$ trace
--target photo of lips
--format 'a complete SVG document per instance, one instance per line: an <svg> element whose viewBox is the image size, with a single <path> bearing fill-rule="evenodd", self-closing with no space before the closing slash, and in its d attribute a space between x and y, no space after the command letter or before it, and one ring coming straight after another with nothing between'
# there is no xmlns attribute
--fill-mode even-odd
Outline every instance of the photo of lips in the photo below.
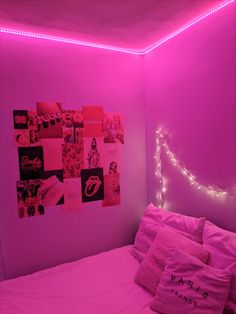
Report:
<svg viewBox="0 0 236 314"><path fill-rule="evenodd" d="M97 192L101 184L101 182L98 176L90 176L88 180L87 179L86 184L85 190L84 192L86 196L91 197Z"/></svg>
<svg viewBox="0 0 236 314"><path fill-rule="evenodd" d="M81 175L82 195L82 201L84 202L88 202L98 200L103 200L104 198L104 183L103 172L103 168L96 168L92 169L82 169L81 171Z"/></svg>

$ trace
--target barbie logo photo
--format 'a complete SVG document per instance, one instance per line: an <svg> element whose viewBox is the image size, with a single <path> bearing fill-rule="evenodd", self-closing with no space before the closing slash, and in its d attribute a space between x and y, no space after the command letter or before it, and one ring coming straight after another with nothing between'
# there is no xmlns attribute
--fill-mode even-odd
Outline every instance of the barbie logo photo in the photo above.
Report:
<svg viewBox="0 0 236 314"><path fill-rule="evenodd" d="M44 170L43 149L41 146L36 146L34 147L19 147L18 150L19 165L20 173L20 180L24 180L39 179L40 177L40 173Z"/></svg>

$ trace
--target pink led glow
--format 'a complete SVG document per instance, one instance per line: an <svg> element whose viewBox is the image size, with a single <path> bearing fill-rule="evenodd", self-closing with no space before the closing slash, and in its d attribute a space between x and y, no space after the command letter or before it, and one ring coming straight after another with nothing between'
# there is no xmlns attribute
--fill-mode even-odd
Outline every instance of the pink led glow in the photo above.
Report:
<svg viewBox="0 0 236 314"><path fill-rule="evenodd" d="M38 33L30 32L7 28L0 28L0 32L15 35L28 37L47 40L60 42L89 47L102 49L121 52L126 53L138 55L142 55L145 53L137 51L133 51L128 49L117 47L88 42L67 38Z"/></svg>
<svg viewBox="0 0 236 314"><path fill-rule="evenodd" d="M55 41L65 43L90 47L126 53L137 55L143 55L147 54L155 49L172 38L176 36L186 30L220 10L236 1L234 0L227 0L218 6L214 8L197 18L191 22L183 26L159 41L144 49L140 50L135 50L118 47L96 43L90 42L86 42L78 40L67 38L38 33L24 31L15 29L7 28L0 28L0 32L15 35L47 40Z"/></svg>
<svg viewBox="0 0 236 314"><path fill-rule="evenodd" d="M174 37L191 27L213 14L236 1L234 0L230 0L224 2L220 5L212 9L194 20L188 24L185 25L161 40L155 43L149 47L145 49L145 53L143 54L146 54L150 52L169 40Z"/></svg>

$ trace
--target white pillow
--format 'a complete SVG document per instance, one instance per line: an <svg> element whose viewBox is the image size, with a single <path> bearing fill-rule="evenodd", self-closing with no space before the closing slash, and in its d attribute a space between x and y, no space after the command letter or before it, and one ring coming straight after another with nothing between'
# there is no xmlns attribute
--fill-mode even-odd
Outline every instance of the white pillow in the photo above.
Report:
<svg viewBox="0 0 236 314"><path fill-rule="evenodd" d="M172 248L181 248L185 252L200 259L203 263L207 263L209 256L208 251L200 244L180 234L173 228L163 223L158 225L159 227L156 233L156 236L148 252L137 271L135 278L136 283L144 287L152 293L155 294L156 290L167 260L169 256L170 252Z"/></svg>
<svg viewBox="0 0 236 314"><path fill-rule="evenodd" d="M231 232L220 228L208 221L207 221L204 228L203 237L203 244L210 253L209 266L216 267L222 269L227 270L232 273L230 290L224 313L231 314L236 313L236 233Z"/></svg>
<svg viewBox="0 0 236 314"><path fill-rule="evenodd" d="M219 269L211 267L203 263L198 259L179 250L174 249L171 253L169 259L167 260L165 268L156 291L156 295L151 304L152 309L161 313L168 314L181 314L185 313L198 314L222 314L225 305L227 300L230 284L231 275L229 272Z"/></svg>
<svg viewBox="0 0 236 314"><path fill-rule="evenodd" d="M199 243L202 243L202 235L206 219L204 217L200 218L197 218L173 212L160 208L155 207L151 202L145 210L144 214L140 223L138 231L136 235L134 244L131 250L131 254L141 262L144 258L151 245L155 238L160 223L164 223L170 226L175 229L179 233Z"/></svg>

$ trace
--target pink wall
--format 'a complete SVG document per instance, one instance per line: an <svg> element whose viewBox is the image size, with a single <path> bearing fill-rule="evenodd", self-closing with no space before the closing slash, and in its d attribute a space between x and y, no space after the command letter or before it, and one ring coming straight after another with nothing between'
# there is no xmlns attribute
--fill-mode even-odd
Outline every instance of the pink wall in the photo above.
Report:
<svg viewBox="0 0 236 314"><path fill-rule="evenodd" d="M230 6L203 21L164 44L155 51L145 57L146 106L147 136L147 146L148 200L155 202L155 194L157 186L156 178L154 174L156 168L154 159L155 151L155 130L160 125L165 126L170 132L170 147L178 155L185 166L189 169L205 184L215 184L223 188L236 187L236 62L236 15L235 4ZM186 179L171 165L163 155L163 173L168 180L166 198L168 209L190 215L206 217L220 226L236 231L236 198L232 197L227 201L221 201L209 198L209 196L191 187Z"/></svg>
<svg viewBox="0 0 236 314"><path fill-rule="evenodd" d="M1 127L1 179L0 183L1 195L0 232L6 277L12 277L71 260L130 243L133 239L139 219L146 204L146 171L145 148L145 128L143 98L143 83L140 69L142 60L140 57L94 49L39 40L28 39L6 35L2 35L0 55L1 61L1 83L0 87L1 103L0 123ZM65 214L57 207L47 209L44 216L20 219L17 217L16 182L19 178L16 147L13 142L13 126L12 109L29 109L34 107L37 100L51 101L56 100L62 101L64 108L80 108L85 104L103 105L105 111L123 113L125 118L125 144L123 148L123 167L121 177L121 205L101 208L100 202L87 203L80 212Z"/></svg>
<svg viewBox="0 0 236 314"><path fill-rule="evenodd" d="M1 166L1 177L0 246L2 250L0 256L0 279L2 274L1 263L3 257L3 269L7 278L23 274L126 244L131 243L141 215L146 204L146 197L155 203L156 182L154 157L155 149L155 130L161 124L171 131L170 146L180 157L184 164L196 174L203 183L214 183L225 188L236 184L236 128L235 121L236 81L235 10L230 6L166 43L154 52L145 56L145 60L141 57L38 40L19 38L2 34L1 45L0 121L1 129L0 146L2 150L0 162ZM23 219L17 218L16 188L15 184L18 177L17 151L13 142L13 132L12 109L32 108L37 100L61 100L65 108L80 108L84 104L102 104L105 110L122 112L125 117L125 141L123 157L124 163L121 179L121 206L102 208L99 203L87 203L80 212L65 215L58 207L50 208L43 217ZM223 202L213 200L191 188L183 177L163 157L163 171L168 180L168 190L166 198L169 209L195 216L205 216L220 226L236 231L236 198ZM146 185L146 161L147 165L147 188Z"/></svg>

